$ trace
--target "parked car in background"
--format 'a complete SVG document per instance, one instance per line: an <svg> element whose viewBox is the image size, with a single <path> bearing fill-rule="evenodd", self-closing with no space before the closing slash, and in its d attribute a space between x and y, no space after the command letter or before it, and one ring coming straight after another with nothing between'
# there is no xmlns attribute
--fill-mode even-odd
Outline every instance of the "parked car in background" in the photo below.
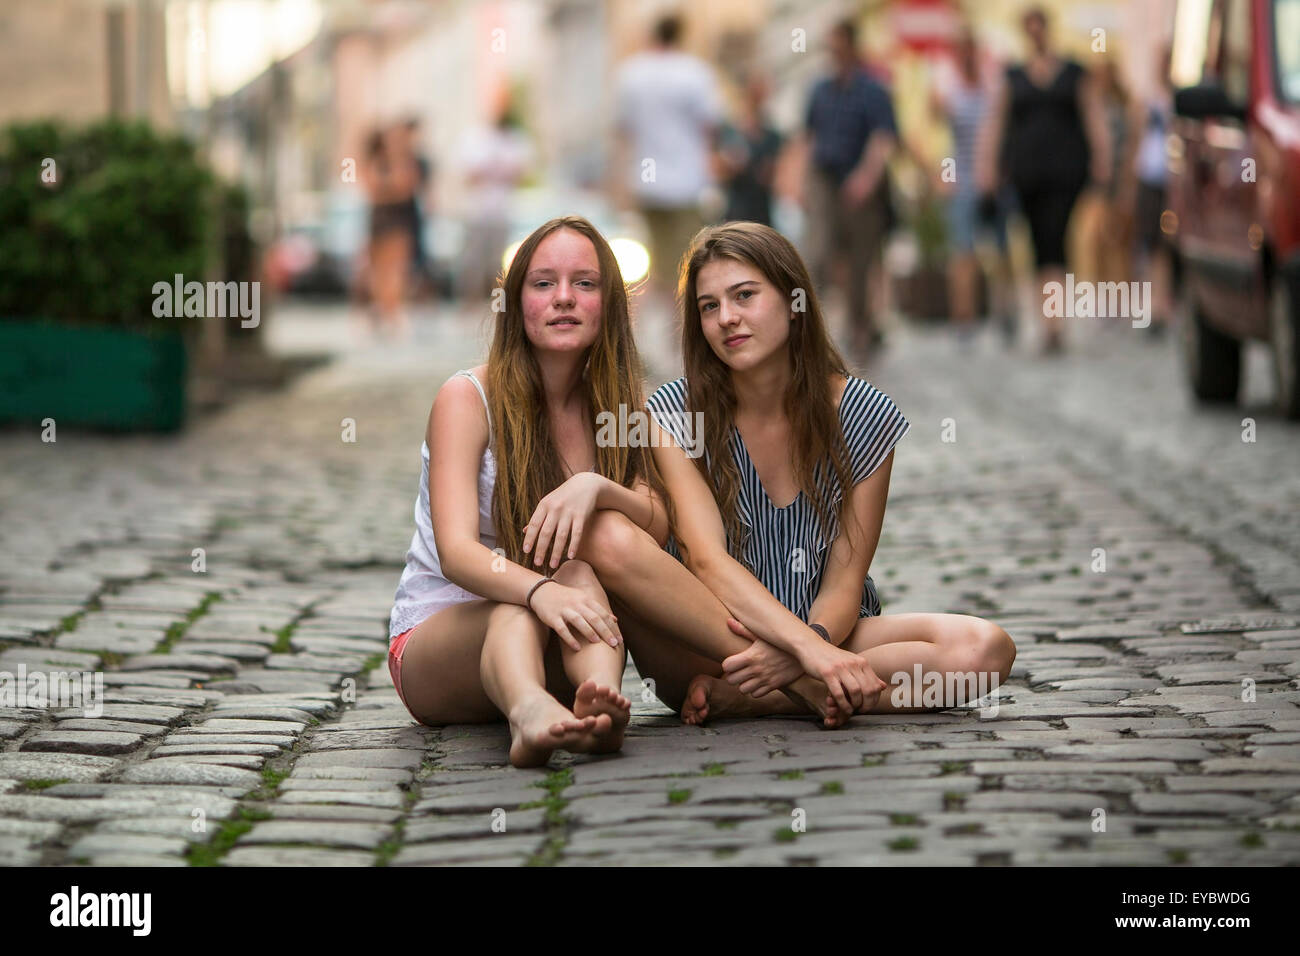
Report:
<svg viewBox="0 0 1300 956"><path fill-rule="evenodd" d="M1193 393L1203 401L1235 401L1240 385L1243 343L1253 339L1269 343L1275 358L1278 404L1288 417L1300 419L1300 183L1300 0L1179 0L1172 53L1175 119L1169 145L1169 197L1163 226L1174 250L1174 277L1180 299L1187 366Z"/></svg>

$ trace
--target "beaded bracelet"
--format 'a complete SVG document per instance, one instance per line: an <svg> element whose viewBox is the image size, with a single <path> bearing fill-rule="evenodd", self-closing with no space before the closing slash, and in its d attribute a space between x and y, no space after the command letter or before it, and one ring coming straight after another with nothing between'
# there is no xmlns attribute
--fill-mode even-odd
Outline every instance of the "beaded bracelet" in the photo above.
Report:
<svg viewBox="0 0 1300 956"><path fill-rule="evenodd" d="M552 576L547 576L542 578L531 587L525 598L525 605L531 612L531 599L535 591L544 584L555 580Z"/></svg>

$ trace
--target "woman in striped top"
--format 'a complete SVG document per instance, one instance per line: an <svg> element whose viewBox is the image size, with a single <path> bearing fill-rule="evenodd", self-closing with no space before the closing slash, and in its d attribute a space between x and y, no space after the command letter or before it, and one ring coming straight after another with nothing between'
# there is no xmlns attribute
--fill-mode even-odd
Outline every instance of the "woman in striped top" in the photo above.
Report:
<svg viewBox="0 0 1300 956"><path fill-rule="evenodd" d="M806 267L788 240L764 225L736 222L701 230L684 259L682 276L684 377L661 387L650 399L654 461L669 494L671 537L667 550L694 574L683 575L652 538L615 513L605 512L585 536L584 554L607 589L629 650L643 676L654 680L654 692L692 724L711 716L819 712L829 727L845 722L853 713L926 710L916 699L887 693L879 675L911 677L917 668L943 682L942 706L954 706L952 674L979 673L995 686L1007 678L1015 655L1015 645L1002 627L969 615L914 613L883 617L869 569L881 530L895 445L910 425L888 396L851 374L828 336Z"/></svg>

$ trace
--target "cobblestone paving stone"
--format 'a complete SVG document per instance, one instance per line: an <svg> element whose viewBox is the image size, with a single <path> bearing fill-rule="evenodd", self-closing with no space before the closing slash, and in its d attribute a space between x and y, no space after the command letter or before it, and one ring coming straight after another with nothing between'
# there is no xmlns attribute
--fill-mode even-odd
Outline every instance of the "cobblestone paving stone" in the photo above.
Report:
<svg viewBox="0 0 1300 956"><path fill-rule="evenodd" d="M433 389L455 369L477 363L483 342L471 323L449 317L407 349L367 350L195 424L181 437L110 437L66 431L44 445L35 429L0 432L0 670L102 670L103 710L0 708L0 864L268 865L1273 864L1300 862L1300 434L1252 397L1242 409L1194 410L1186 398L1172 344L1138 340L1126 330L1097 331L1067 359L1048 363L981 340L971 355L925 329L902 333L866 376L895 398L914 426L898 453L883 536L872 568L887 613L920 610L981 614L1007 627L1020 651L994 717L971 710L857 719L834 733L799 718L740 721L689 729L643 691L633 666L624 679L635 713L622 755L596 759L560 754L540 771L508 768L504 725L417 727L394 695L386 665L386 618L409 534L420 438ZM1240 440L1245 416L1257 419L1257 441ZM341 441L342 418L356 420L356 443Z"/></svg>

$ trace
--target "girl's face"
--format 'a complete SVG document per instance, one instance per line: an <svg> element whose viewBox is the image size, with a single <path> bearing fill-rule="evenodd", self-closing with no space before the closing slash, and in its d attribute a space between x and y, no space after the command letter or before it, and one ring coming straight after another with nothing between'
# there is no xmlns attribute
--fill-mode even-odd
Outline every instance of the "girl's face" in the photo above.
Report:
<svg viewBox="0 0 1300 956"><path fill-rule="evenodd" d="M528 265L521 293L522 307L526 334L536 349L558 352L580 351L593 345L598 338L602 315L601 274L595 247L589 238L570 229L560 228L548 235L536 248Z"/></svg>
<svg viewBox="0 0 1300 956"><path fill-rule="evenodd" d="M713 352L733 371L743 371L756 367L787 346L792 318L791 304L756 266L730 258L710 260L701 267L696 280L696 293L702 331Z"/></svg>

